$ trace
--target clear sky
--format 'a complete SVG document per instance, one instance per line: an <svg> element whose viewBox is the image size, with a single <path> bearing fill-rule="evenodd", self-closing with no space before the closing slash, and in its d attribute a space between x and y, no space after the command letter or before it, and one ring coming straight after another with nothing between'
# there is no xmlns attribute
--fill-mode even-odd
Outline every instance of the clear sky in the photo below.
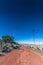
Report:
<svg viewBox="0 0 43 65"><path fill-rule="evenodd" d="M10 34L8 35L13 35L15 37L15 41L21 41L25 42L26 41L27 42L33 40L33 35L32 30L35 29L36 30L35 35L34 34L36 41L38 39L39 40L43 40L43 1L41 0L0 0L0 36L8 34L6 35Z"/></svg>

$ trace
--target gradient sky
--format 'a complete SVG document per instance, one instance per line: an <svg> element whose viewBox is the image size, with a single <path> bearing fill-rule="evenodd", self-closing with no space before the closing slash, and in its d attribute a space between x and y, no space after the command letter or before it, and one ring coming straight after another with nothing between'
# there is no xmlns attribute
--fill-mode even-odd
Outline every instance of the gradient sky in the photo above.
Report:
<svg viewBox="0 0 43 65"><path fill-rule="evenodd" d="M6 35L10 34L8 35L13 35L14 36L16 41L23 41L27 42L33 39L32 30L35 29L36 30L35 37L36 41L38 39L39 40L43 40L43 1L39 0L0 0L0 36L8 34Z"/></svg>

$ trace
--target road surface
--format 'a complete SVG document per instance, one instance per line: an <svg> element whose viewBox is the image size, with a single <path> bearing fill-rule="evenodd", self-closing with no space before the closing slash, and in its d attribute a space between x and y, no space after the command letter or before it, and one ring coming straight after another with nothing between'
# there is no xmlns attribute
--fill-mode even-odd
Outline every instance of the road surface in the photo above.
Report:
<svg viewBox="0 0 43 65"><path fill-rule="evenodd" d="M0 65L43 65L43 58L39 55L36 54L33 50L29 49L26 48L22 46L20 49L21 50L13 50L12 52L8 53L4 56L0 57Z"/></svg>

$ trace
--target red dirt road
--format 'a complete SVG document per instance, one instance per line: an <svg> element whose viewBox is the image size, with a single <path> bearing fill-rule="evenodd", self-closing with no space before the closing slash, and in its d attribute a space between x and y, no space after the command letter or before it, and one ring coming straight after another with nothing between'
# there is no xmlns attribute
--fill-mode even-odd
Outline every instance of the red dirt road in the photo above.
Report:
<svg viewBox="0 0 43 65"><path fill-rule="evenodd" d="M43 65L43 58L35 53L33 50L25 48L26 47L21 47L21 49L19 50L14 50L11 52L2 57L0 57L0 65Z"/></svg>

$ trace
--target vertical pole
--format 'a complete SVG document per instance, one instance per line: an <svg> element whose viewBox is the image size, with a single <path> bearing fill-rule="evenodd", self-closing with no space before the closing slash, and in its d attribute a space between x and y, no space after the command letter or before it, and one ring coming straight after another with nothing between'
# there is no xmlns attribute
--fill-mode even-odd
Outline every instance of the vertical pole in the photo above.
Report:
<svg viewBox="0 0 43 65"><path fill-rule="evenodd" d="M32 32L34 44L35 44L35 29L33 29Z"/></svg>

